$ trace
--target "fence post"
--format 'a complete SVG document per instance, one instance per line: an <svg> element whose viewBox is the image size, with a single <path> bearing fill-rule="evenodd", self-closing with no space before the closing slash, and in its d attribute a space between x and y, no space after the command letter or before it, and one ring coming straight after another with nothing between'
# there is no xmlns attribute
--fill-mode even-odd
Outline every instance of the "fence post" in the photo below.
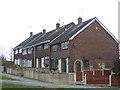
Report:
<svg viewBox="0 0 120 90"><path fill-rule="evenodd" d="M109 84L111 87L111 75L109 75Z"/></svg>
<svg viewBox="0 0 120 90"><path fill-rule="evenodd" d="M85 76L85 86L87 84L86 77L86 73Z"/></svg>
<svg viewBox="0 0 120 90"><path fill-rule="evenodd" d="M74 83L76 83L76 73L74 73Z"/></svg>

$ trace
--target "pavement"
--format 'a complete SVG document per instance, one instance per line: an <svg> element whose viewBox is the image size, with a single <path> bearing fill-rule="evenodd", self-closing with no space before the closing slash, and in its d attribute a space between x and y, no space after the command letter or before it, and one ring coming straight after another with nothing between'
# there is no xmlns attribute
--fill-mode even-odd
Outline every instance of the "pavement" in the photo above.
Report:
<svg viewBox="0 0 120 90"><path fill-rule="evenodd" d="M0 75L6 76L11 78L18 79L18 81L16 80L4 80L0 79L0 82L6 83L10 83L24 85L39 86L41 86L47 88L85 88L95 90L95 89L98 90L100 89L101 90L101 89L106 90L120 90L120 88L108 87L99 87L95 86L97 87L92 86L88 86L78 85L68 85L62 84L64 85L60 84L56 84L44 82L36 80L26 78L18 76L8 74L4 73L0 73Z"/></svg>

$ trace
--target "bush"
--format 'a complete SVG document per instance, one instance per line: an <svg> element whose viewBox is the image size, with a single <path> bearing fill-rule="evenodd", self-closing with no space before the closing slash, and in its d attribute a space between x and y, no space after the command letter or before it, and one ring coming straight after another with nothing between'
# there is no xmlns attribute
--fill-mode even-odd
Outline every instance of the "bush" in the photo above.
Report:
<svg viewBox="0 0 120 90"><path fill-rule="evenodd" d="M120 72L120 58L118 61L117 59L114 63L114 67L112 69L113 72L117 74L119 74Z"/></svg>

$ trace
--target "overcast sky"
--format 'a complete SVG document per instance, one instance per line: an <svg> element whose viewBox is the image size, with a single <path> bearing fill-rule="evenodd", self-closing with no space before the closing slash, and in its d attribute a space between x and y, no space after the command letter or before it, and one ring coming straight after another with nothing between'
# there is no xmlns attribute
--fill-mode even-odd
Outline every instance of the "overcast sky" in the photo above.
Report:
<svg viewBox="0 0 120 90"><path fill-rule="evenodd" d="M42 31L43 27L48 31L55 29L56 26L55 26L58 21L59 23L59 18L61 18L61 22L65 21L64 22L64 24L66 24L70 22L74 22L77 23L77 19L78 17L82 17L83 19L83 21L90 19L94 17L97 17L113 34L114 35L118 38L118 1L120 0L0 0L0 44L0 51L3 50L4 52L8 52L12 46L13 47L14 47L24 40L29 37L29 32L31 32L31 31L35 34ZM31 25L31 30L30 28Z"/></svg>

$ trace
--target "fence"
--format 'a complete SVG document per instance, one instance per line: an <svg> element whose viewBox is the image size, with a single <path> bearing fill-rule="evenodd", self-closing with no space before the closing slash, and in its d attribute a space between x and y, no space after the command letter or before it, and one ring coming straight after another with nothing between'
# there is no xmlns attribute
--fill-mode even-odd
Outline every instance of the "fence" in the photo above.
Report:
<svg viewBox="0 0 120 90"><path fill-rule="evenodd" d="M109 70L94 70L92 71L88 71L76 72L76 80L77 82L81 82L85 84L103 84L111 86L115 86L120 87L120 76L115 76L111 75L111 71Z"/></svg>

